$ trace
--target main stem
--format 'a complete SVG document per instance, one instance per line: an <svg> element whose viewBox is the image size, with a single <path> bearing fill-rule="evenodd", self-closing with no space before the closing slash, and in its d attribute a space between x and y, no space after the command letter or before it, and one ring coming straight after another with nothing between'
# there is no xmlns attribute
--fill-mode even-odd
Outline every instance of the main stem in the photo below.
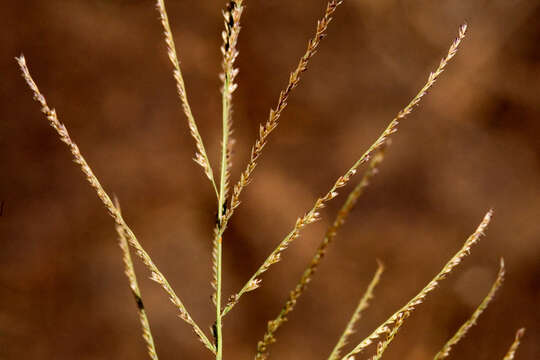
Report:
<svg viewBox="0 0 540 360"><path fill-rule="evenodd" d="M229 131L229 124L230 106L227 91L229 84L228 74L225 73L224 87L222 93L222 118L223 124L222 147L220 186L218 205L218 221L220 225L218 240L217 269L216 300L216 341L217 343L216 360L222 360L222 350L223 346L222 335L221 293L222 291L222 232L223 210L226 194L227 170L228 165L227 154Z"/></svg>
<svg viewBox="0 0 540 360"><path fill-rule="evenodd" d="M218 241L218 253L217 266L218 270L217 277L216 302L216 341L217 343L216 360L222 360L222 350L223 346L222 335L222 327L221 304L221 284L222 254L222 239L220 234Z"/></svg>

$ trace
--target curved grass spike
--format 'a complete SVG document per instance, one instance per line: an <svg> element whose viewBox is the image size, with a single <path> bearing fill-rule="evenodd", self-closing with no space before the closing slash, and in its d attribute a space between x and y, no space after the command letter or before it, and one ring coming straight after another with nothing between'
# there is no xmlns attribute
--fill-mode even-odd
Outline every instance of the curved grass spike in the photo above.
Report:
<svg viewBox="0 0 540 360"><path fill-rule="evenodd" d="M348 196L346 201L338 212L336 218L332 224L327 230L324 238L317 249L307 268L303 273L299 282L290 293L288 298L277 317L267 323L267 329L262 340L258 341L256 359L267 359L270 345L276 342L275 334L280 327L287 321L287 317L294 309L298 300L305 290L319 266L326 253L328 247L334 240L340 227L344 224L350 212L369 184L371 179L377 172L378 165L384 160L384 148L381 148L372 158L360 181Z"/></svg>
<svg viewBox="0 0 540 360"><path fill-rule="evenodd" d="M382 357L385 351L393 340L395 336L400 329L406 319L410 316L410 312L406 311L400 315L393 326L392 330L388 334L384 340L385 341L380 341L377 345L376 354L370 360L380 360Z"/></svg>
<svg viewBox="0 0 540 360"><path fill-rule="evenodd" d="M122 251L122 258L124 263L125 271L124 271L129 281L129 285L136 304L142 331L142 336L146 345L149 357L153 360L158 360L158 358L154 342L145 308L143 303L142 298L129 249L129 245L124 232L121 226L117 225L115 226L118 236L119 245ZM119 213L121 213L120 205L116 196L114 199L114 204Z"/></svg>
<svg viewBox="0 0 540 360"><path fill-rule="evenodd" d="M218 230L218 234L222 235L233 212L240 203L239 198L242 191L249 183L258 158L259 158L270 134L277 127L280 116L287 105L288 99L291 93L298 85L301 79L301 74L307 70L310 59L314 56L321 41L326 35L327 28L332 19L333 14L337 8L342 2L341 0L329 0L324 15L317 23L316 31L312 39L309 40L306 51L299 61L298 65L295 69L289 76L289 80L287 86L280 93L276 107L270 110L269 118L265 124L261 124L259 130L259 137L256 141L251 151L250 160L241 175L239 181L235 184L231 200Z"/></svg>
<svg viewBox="0 0 540 360"><path fill-rule="evenodd" d="M338 360L340 353L342 349L347 343L348 337L354 333L356 324L361 317L362 312L369 307L369 302L373 297L373 292L376 285L377 285L384 270L384 266L381 262L377 260L378 268L366 291L360 300L357 306L346 327L334 348L331 353L328 360Z"/></svg>
<svg viewBox="0 0 540 360"><path fill-rule="evenodd" d="M438 352L434 358L434 360L441 360L447 358L453 346L459 342L466 334L470 328L476 324L477 320L482 313L488 306L493 299L495 294L502 285L504 280L505 270L504 261L501 257L500 264L500 268L497 277L490 290L471 316L447 342L442 349Z"/></svg>
<svg viewBox="0 0 540 360"><path fill-rule="evenodd" d="M516 333L515 338L511 346L506 354L503 359L504 360L512 360L515 358L515 354L520 344L521 338L524 336L525 332L525 328L520 328Z"/></svg>
<svg viewBox="0 0 540 360"><path fill-rule="evenodd" d="M242 173L239 180L234 187L229 207L218 210L218 223L214 230L214 234L212 256L212 264L213 274L212 285L216 290L217 286L218 270L219 244L226 229L229 221L240 202L239 200L240 194L250 181L253 172L256 166L256 162L261 154L270 133L277 127L279 118L287 105L288 98L293 90L299 83L301 79L301 74L306 71L310 60L316 52L321 40L325 37L327 28L332 19L333 14L342 1L330 0L327 4L323 18L317 22L317 26L313 38L308 41L308 45L306 51L299 61L295 70L290 74L287 86L280 93L276 107L270 111L269 118L265 125L260 124L259 136L252 149L250 159L246 168ZM236 1L236 8L243 5L240 1ZM232 19L226 16L226 21Z"/></svg>
<svg viewBox="0 0 540 360"><path fill-rule="evenodd" d="M197 150L194 161L202 167L206 175L211 182L215 191L218 200L220 195L215 181L211 165L208 158L201 135L200 134L189 104L178 57L164 2L164 0L157 0L156 5L160 18L161 23L163 27L163 32L167 48L168 56L173 66L173 75L176 82L177 92L182 104L183 111L186 115L190 132L195 141Z"/></svg>
<svg viewBox="0 0 540 360"><path fill-rule="evenodd" d="M228 2L225 11L223 12L225 29L222 33L224 43L221 49L223 56L222 66L223 72L221 76L223 84L222 91L222 139L221 162L220 185L218 203L218 224L221 224L223 216L223 208L225 207L228 191L230 170L232 166L231 159L231 154L233 142L231 137L232 131L232 94L238 85L233 82L239 70L234 68L234 63L238 53L236 47L240 30L240 20L243 10L243 0L233 0ZM213 252L214 260L213 267L214 278L213 282L215 290L213 297L216 307L216 312L215 341L217 349L216 359L222 360L222 333L221 310L222 276L222 241L221 236L214 241Z"/></svg>
<svg viewBox="0 0 540 360"><path fill-rule="evenodd" d="M483 219L473 234L471 234L462 247L446 264L442 269L425 287L404 306L392 315L383 323L378 327L347 354L340 359L343 360L348 360L354 355L358 354L364 350L383 335L387 335L392 332L391 328L402 319L410 314L420 304L425 300L426 296L438 286L440 282L460 264L464 257L469 254L471 249L479 240L484 233L492 217L492 210L488 210Z"/></svg>
<svg viewBox="0 0 540 360"><path fill-rule="evenodd" d="M270 266L276 263L280 260L281 253L299 236L302 229L306 226L319 220L319 211L324 207L326 203L338 195L337 190L347 184L360 166L366 162L385 146L393 133L397 132L398 128L399 122L408 116L419 103L423 97L443 72L447 64L456 54L460 44L464 38L466 33L467 25L465 24L460 27L458 36L451 45L446 57L442 59L436 71L430 74L426 83L420 91L405 108L401 110L377 139L368 149L352 166L343 176L339 177L327 194L317 199L313 207L302 217L298 218L292 230L271 253L263 263L245 284L239 292L232 296L222 312L224 316L236 305L243 294L254 290L260 286L261 279L258 277L268 270ZM231 205L231 209L235 208Z"/></svg>
<svg viewBox="0 0 540 360"><path fill-rule="evenodd" d="M168 294L172 303L176 306L179 312L179 316L190 325L197 336L212 353L215 353L215 348L192 318L182 302L176 294L164 276L153 262L148 254L143 248L132 231L126 223L118 209L115 207L111 199L104 189L81 153L78 147L72 140L65 126L59 121L55 110L49 108L45 98L40 92L36 84L32 78L23 55L16 59L22 71L23 77L34 94L34 99L40 103L42 111L51 125L57 132L61 141L67 145L73 157L76 164L80 167L91 187L95 190L97 195L104 205L108 212L115 222L124 232L126 238L151 273L151 279L158 283Z"/></svg>

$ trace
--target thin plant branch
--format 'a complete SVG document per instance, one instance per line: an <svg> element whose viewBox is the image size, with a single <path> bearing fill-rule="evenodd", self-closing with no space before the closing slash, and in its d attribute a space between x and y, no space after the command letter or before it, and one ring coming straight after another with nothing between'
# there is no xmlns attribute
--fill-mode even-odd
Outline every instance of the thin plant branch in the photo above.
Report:
<svg viewBox="0 0 540 360"><path fill-rule="evenodd" d="M515 357L516 352L520 344L521 338L524 336L526 328L520 328L516 333L515 338L508 351L505 355L503 359L504 360L513 360Z"/></svg>
<svg viewBox="0 0 540 360"><path fill-rule="evenodd" d="M180 62L178 58L174 41L168 18L164 0L157 0L156 4L163 30L164 37L167 48L168 56L173 66L173 76L176 82L177 93L181 101L183 111L186 115L191 135L194 138L197 150L194 161L202 167L206 175L211 182L215 191L218 200L220 195L215 181L211 165L208 158L202 138L200 134L188 100L183 77L180 66Z"/></svg>
<svg viewBox="0 0 540 360"><path fill-rule="evenodd" d="M478 243L480 238L484 233L492 217L493 211L489 210L485 215L483 219L473 234L471 234L462 247L450 260L442 269L425 287L404 306L392 315L356 346L351 351L341 358L341 360L348 360L354 355L358 354L364 350L376 340L385 334L391 333L391 327L405 315L408 316L419 305L423 303L428 294L434 290L439 284L443 280L453 271L470 252L473 246Z"/></svg>
<svg viewBox="0 0 540 360"><path fill-rule="evenodd" d="M452 44L446 57L442 59L436 71L430 74L427 82L420 91L405 108L401 110L398 114L389 124L379 137L345 174L339 177L327 194L317 199L313 207L302 217L298 218L292 230L271 253L257 270L244 285L241 290L232 296L223 311L223 315L227 314L238 302L242 295L257 289L260 285L261 281L258 277L268 270L270 266L280 261L281 254L290 244L294 240L299 237L301 231L304 227L317 221L321 218L319 211L324 207L326 202L330 201L338 195L337 190L346 185L355 174L360 166L365 163L381 149L385 146L390 138L398 129L399 122L408 116L419 103L422 98L426 95L429 88L434 85L439 76L442 74L447 64L456 54L460 44L464 38L466 33L467 25L465 24L460 27L458 36Z"/></svg>
<svg viewBox="0 0 540 360"><path fill-rule="evenodd" d="M136 304L142 331L142 336L146 345L149 357L153 360L158 360L158 358L149 322L144 305L136 276L134 267L130 253L129 245L122 227L117 224L115 227L117 232L119 245L122 251L122 257L124 264L125 271L124 272L128 279L130 288ZM117 198L114 198L114 204L119 213L121 213L120 205Z"/></svg>
<svg viewBox="0 0 540 360"><path fill-rule="evenodd" d="M347 197L347 199L339 211L333 223L329 227L326 232L324 238L320 244L306 269L295 287L290 293L286 301L277 317L267 323L267 329L262 339L257 343L257 359L264 359L268 357L269 349L270 345L276 342L276 332L287 320L287 315L293 311L299 298L303 294L326 254L328 246L333 242L337 235L338 231L345 222L350 212L377 172L378 166L383 160L384 156L384 152L382 148L372 158L360 181Z"/></svg>
<svg viewBox="0 0 540 360"><path fill-rule="evenodd" d="M40 92L38 87L32 78L23 55L16 59L22 71L23 77L34 94L34 100L40 103L42 111L51 125L57 132L61 141L67 145L73 157L76 164L78 164L90 185L94 190L115 222L124 232L126 238L151 273L151 279L158 283L168 294L172 303L176 306L179 312L179 316L191 326L197 336L210 351L215 353L215 348L192 318L182 302L176 294L164 276L159 270L150 257L140 244L136 237L124 220L121 214L114 205L111 199L104 189L81 153L77 145L72 140L65 126L59 121L55 110L49 108L45 98Z"/></svg>
<svg viewBox="0 0 540 360"><path fill-rule="evenodd" d="M363 311L369 307L369 302L373 297L374 288L376 287L384 270L384 265L378 260L378 267L376 272L367 289L358 304L346 327L343 332L334 348L329 356L328 360L338 360L342 349L347 343L349 337L355 332L355 328L357 323L360 319Z"/></svg>
<svg viewBox="0 0 540 360"><path fill-rule="evenodd" d="M501 257L500 264L500 268L496 279L487 295L476 309L471 316L447 342L439 352L435 355L434 360L442 360L448 357L453 346L459 342L476 323L479 317L489 305L498 290L503 284L505 272L504 260Z"/></svg>

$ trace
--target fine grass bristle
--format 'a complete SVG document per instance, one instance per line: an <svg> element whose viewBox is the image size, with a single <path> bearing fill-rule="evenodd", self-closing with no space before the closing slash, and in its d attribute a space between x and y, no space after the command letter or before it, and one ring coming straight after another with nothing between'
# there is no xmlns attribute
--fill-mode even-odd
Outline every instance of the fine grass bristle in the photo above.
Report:
<svg viewBox="0 0 540 360"><path fill-rule="evenodd" d="M208 158L201 135L200 134L188 100L187 94L174 41L165 5L164 0L157 0L156 4L163 30L164 37L167 48L168 56L173 66L173 76L176 82L177 93L181 101L183 111L186 115L190 132L195 141L197 150L194 161L202 167L206 175L211 182L215 191L217 197L219 200L219 192L214 177L211 165Z"/></svg>
<svg viewBox="0 0 540 360"><path fill-rule="evenodd" d="M339 211L334 221L328 228L322 241L318 247L308 266L295 287L290 293L286 301L277 317L267 323L267 329L262 340L259 341L257 347L257 355L258 359L263 359L268 356L269 346L276 341L276 331L286 322L288 314L293 311L297 303L297 301L304 292L319 266L326 253L328 247L335 239L340 228L345 222L350 212L369 184L371 179L377 172L378 165L382 162L384 155L382 148L371 160L367 168L358 184L348 196L346 201Z"/></svg>
<svg viewBox="0 0 540 360"><path fill-rule="evenodd" d="M156 0L156 5L179 99L196 147L194 161L202 167L214 190L217 201L217 213L212 242L212 297L215 307L215 319L210 327L211 336L201 330L167 280L144 249L124 219L117 199L111 200L63 124L59 121L56 111L50 108L31 75L23 54L16 59L26 81L48 122L67 146L74 160L114 221L126 276L135 301L148 356L153 360L158 360L157 352L133 263L130 245L150 273L150 279L159 284L178 311L178 316L190 326L196 336L217 360L224 360L223 323L226 315L237 305L244 294L256 290L261 284L263 274L279 261L285 251L307 226L320 220L320 212L353 178L362 166L366 166L360 180L348 195L296 285L290 293L276 318L267 322L266 331L256 347L255 360L268 360L278 330L286 321L318 269L330 246L374 176L385 157L386 151L401 121L411 114L438 79L457 52L467 32L467 23L460 27L456 38L434 72L430 73L426 82L405 107L400 110L368 148L355 156L356 161L331 185L329 190L317 199L308 211L297 219L289 233L282 239L240 289L224 302L222 294L223 282L223 239L230 220L240 203L240 196L252 179L254 170L271 134L277 127L291 95L327 33L328 27L337 8L342 4L342 0L327 0L323 16L317 23L314 35L308 41L306 50L289 76L287 84L280 92L275 106L270 111L268 118L259 125L259 131L248 160L231 192L230 180L232 167L233 127L233 93L237 87L236 78L239 70L234 65L239 54L238 45L241 17L245 10L245 0L227 0L223 12L224 23L221 66L222 127L219 172L215 176L189 102L177 52L164 0ZM462 246L431 281L403 306L389 317L358 344L348 344L364 311L368 307L385 268L379 260L377 269L330 354L327 360L353 360L371 345L376 345L370 360L380 360L405 322L413 312L465 258L479 241L490 222L493 213L490 209ZM453 347L464 337L493 299L504 280L505 268L502 258L498 275L488 293L473 313L435 356L433 360L442 360L448 357ZM517 331L514 341L503 360L513 360L525 331L523 327Z"/></svg>
<svg viewBox="0 0 540 360"><path fill-rule="evenodd" d="M448 341L440 351L435 355L434 360L441 360L448 357L453 346L459 342L476 323L478 318L489 305L498 290L503 284L505 272L504 260L501 257L500 264L500 268L497 277L490 290L486 296L470 317Z"/></svg>
<svg viewBox="0 0 540 360"><path fill-rule="evenodd" d="M340 176L328 192L323 196L317 199L313 207L302 217L298 218L292 230L279 244L271 253L257 270L245 284L240 291L230 297L230 299L223 311L224 316L237 304L242 295L258 288L262 280L258 278L274 264L280 261L281 254L290 244L294 240L299 237L300 233L306 226L320 220L320 215L319 211L325 206L325 203L335 198L338 194L337 190L345 186L356 173L358 168L383 148L385 147L390 138L398 129L399 121L407 117L419 103L430 87L434 85L439 76L443 73L444 69L448 63L455 55L461 42L465 36L467 25L462 25L459 30L458 38L452 44L446 57L442 59L436 71L430 74L427 82L421 90L405 108L401 110L377 139L368 149L352 166L344 175Z"/></svg>
<svg viewBox="0 0 540 360"><path fill-rule="evenodd" d="M515 338L508 351L505 355L503 359L504 360L513 360L515 357L516 352L520 344L521 338L524 336L526 328L520 328L516 333Z"/></svg>
<svg viewBox="0 0 540 360"><path fill-rule="evenodd" d="M279 119L283 111L287 107L287 102L291 93L298 85L301 79L301 74L307 70L310 59L314 56L321 41L325 36L328 26L332 19L333 14L342 1L336 0L330 0L327 4L323 17L318 21L315 33L312 39L309 40L306 51L299 61L295 70L290 74L287 86L280 93L276 107L270 111L268 120L265 124L261 124L259 130L259 137L256 141L251 151L251 155L248 163L245 169L241 174L239 181L235 184L229 207L225 216L225 222L229 219L236 208L240 203L240 194L250 181L258 160L270 134L278 125Z"/></svg>
<svg viewBox="0 0 540 360"><path fill-rule="evenodd" d="M115 225L118 237L119 245L122 251L122 259L124 263L125 273L128 279L130 288L136 304L142 331L142 336L146 345L149 357L153 360L158 360L158 358L149 322L142 298L129 249L129 245L122 227L117 224ZM115 196L114 201L114 205L121 215L121 211L118 199Z"/></svg>
<svg viewBox="0 0 540 360"><path fill-rule="evenodd" d="M363 311L369 307L369 301L374 297L373 293L376 286L377 285L384 270L384 265L378 260L378 266L377 270L364 294L361 298L346 327L339 339L337 343L329 356L328 360L338 360L342 349L347 343L350 336L355 332L355 328L357 323L360 319Z"/></svg>
<svg viewBox="0 0 540 360"><path fill-rule="evenodd" d="M158 283L168 294L172 303L176 306L182 319L191 325L196 335L210 351L215 352L215 348L192 318L182 302L176 294L164 276L159 270L150 257L140 244L132 231L124 220L121 214L114 205L111 199L104 189L81 153L78 147L72 140L65 126L58 119L55 109L50 109L44 97L40 92L30 73L23 55L16 59L21 69L23 77L34 94L34 99L39 102L41 106L41 110L45 115L51 126L55 129L59 136L61 141L67 145L73 157L75 163L78 164L92 188L94 189L110 215L118 226L121 227L130 245L135 249L137 254L141 259L151 273L151 279Z"/></svg>
<svg viewBox="0 0 540 360"><path fill-rule="evenodd" d="M391 316L355 347L346 355L342 357L342 360L347 360L352 356L358 354L364 350L376 340L382 336L390 334L393 330L391 328L399 321L410 314L419 304L423 303L427 295L435 289L444 278L452 272L470 252L471 248L476 244L484 233L492 217L492 210L488 210L483 219L473 234L471 234L462 247L430 282L415 296L405 305Z"/></svg>

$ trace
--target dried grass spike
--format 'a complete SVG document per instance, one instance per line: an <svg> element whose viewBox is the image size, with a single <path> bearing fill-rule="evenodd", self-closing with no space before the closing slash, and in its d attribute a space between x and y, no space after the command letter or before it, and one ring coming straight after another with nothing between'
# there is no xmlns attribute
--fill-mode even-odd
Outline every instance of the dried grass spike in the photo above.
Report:
<svg viewBox="0 0 540 360"><path fill-rule="evenodd" d="M340 227L344 224L350 212L369 184L372 178L377 172L378 165L383 161L384 157L383 147L372 158L360 181L348 196L346 201L339 211L333 223L327 230L324 238L320 244L306 269L294 289L290 293L288 298L277 317L273 320L269 321L263 339L258 342L257 349L257 359L261 360L268 358L269 346L276 341L275 334L280 327L284 324L287 319L288 314L294 310L298 300L305 290L318 268L326 253L328 247L334 240ZM338 195L336 191L330 196L334 197Z"/></svg>
<svg viewBox="0 0 540 360"><path fill-rule="evenodd" d="M260 126L259 137L256 141L252 149L250 159L238 182L235 184L229 208L225 217L225 223L231 217L234 210L240 203L240 195L243 189L249 184L253 172L257 164L257 160L261 154L262 150L266 144L268 136L277 127L279 118L287 105L288 99L293 89L296 88L300 81L302 73L306 70L310 60L315 54L321 40L323 39L333 14L342 1L330 0L327 4L323 17L318 21L315 33L312 39L309 40L306 51L299 61L295 70L290 74L288 84L280 93L276 107L270 110L269 118L265 124Z"/></svg>
<svg viewBox="0 0 540 360"><path fill-rule="evenodd" d="M405 108L398 113L397 117L393 119L379 137L343 176L339 177L327 194L317 199L312 209L307 212L303 217L298 218L293 229L280 243L272 252L239 292L236 294L235 299L239 299L246 291L247 284L257 278L269 268L274 263L273 259L282 252L287 249L291 242L299 236L301 231L305 226L310 224L319 220L319 211L324 207L325 203L335 197L338 189L346 185L354 175L360 166L385 147L392 134L396 132L399 121L411 113L414 108L420 101L442 72L449 61L455 54L465 34L467 26L463 24L460 28L458 37L452 44L446 57L442 59L440 64L436 71L430 74L428 81L421 90ZM227 314L238 302L227 303L223 311L223 315ZM235 199L236 187L232 197L232 203L225 218L230 217L231 212L235 207L234 203ZM267 123L265 127L277 125ZM326 29L327 21L323 27ZM258 145L264 146L264 142ZM253 168L255 164L253 161Z"/></svg>
<svg viewBox="0 0 540 360"><path fill-rule="evenodd" d="M501 257L500 264L500 268L497 277L490 290L471 316L448 341L434 358L434 360L441 360L447 358L453 346L459 342L464 337L471 327L472 327L476 324L477 320L482 313L488 306L493 299L495 294L502 285L504 280L505 270L504 261Z"/></svg>
<svg viewBox="0 0 540 360"><path fill-rule="evenodd" d="M130 253L128 242L121 226L117 225L115 226L118 236L119 245L122 251L123 256L122 257L125 269L125 273L129 281L129 285L136 304L142 329L142 336L146 344L148 355L153 360L158 360L158 358L149 322L144 305L136 276L135 271ZM120 207L117 197L114 198L114 204L120 214L121 212Z"/></svg>
<svg viewBox="0 0 540 360"><path fill-rule="evenodd" d="M348 337L354 333L356 324L361 317L363 311L369 307L369 302L373 297L373 293L374 289L378 283L382 274L384 270L384 265L379 261L377 261L378 265L377 270L364 294L360 300L355 310L346 327L334 348L329 356L328 360L338 360L342 349L347 343Z"/></svg>
<svg viewBox="0 0 540 360"><path fill-rule="evenodd" d="M515 358L515 354L520 344L521 338L524 336L525 332L525 328L520 328L516 333L515 338L511 346L506 354L503 359L504 360L512 360Z"/></svg>
<svg viewBox="0 0 540 360"><path fill-rule="evenodd" d="M197 150L194 161L202 167L206 175L211 182L219 199L219 194L217 186L215 182L213 172L204 145L202 138L200 134L194 117L191 110L188 100L183 77L180 66L180 62L178 58L174 41L168 18L167 12L165 7L164 0L157 0L156 5L159 14L165 40L167 47L168 56L173 66L173 76L176 82L177 93L181 101L183 110L186 115L190 132L195 141Z"/></svg>
<svg viewBox="0 0 540 360"><path fill-rule="evenodd" d="M469 254L471 249L479 240L484 233L492 217L492 210L488 210L483 219L473 234L471 234L462 247L447 263L437 275L415 296L405 305L390 317L363 340L352 350L341 359L346 360L364 350L384 334L389 332L389 328L394 324L406 313L412 313L416 307L424 301L427 295L437 287L441 281L459 265L463 259Z"/></svg>
<svg viewBox="0 0 540 360"><path fill-rule="evenodd" d="M156 281L167 293L179 312L179 316L190 325L197 336L209 350L215 353L215 348L192 318L183 304L163 275L140 244L133 232L126 223L118 210L114 205L111 199L104 189L81 153L78 147L72 140L66 128L58 119L56 112L48 106L44 97L40 92L30 73L23 55L16 59L21 69L23 77L34 94L34 99L39 102L41 106L41 110L45 115L50 125L55 129L59 136L61 141L67 145L73 157L75 163L79 165L87 180L102 202L110 215L114 219L115 223L123 229L126 238L131 246L135 249L137 254L152 274L152 280Z"/></svg>

